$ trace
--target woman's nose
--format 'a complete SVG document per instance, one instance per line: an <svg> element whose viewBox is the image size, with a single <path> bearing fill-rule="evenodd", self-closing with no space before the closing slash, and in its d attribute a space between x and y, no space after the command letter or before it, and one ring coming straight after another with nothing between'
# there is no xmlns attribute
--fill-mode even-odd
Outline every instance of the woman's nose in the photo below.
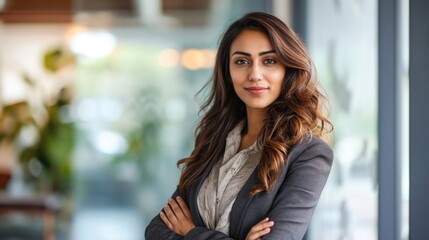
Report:
<svg viewBox="0 0 429 240"><path fill-rule="evenodd" d="M258 81L262 80L262 75L263 77L261 66L260 68L259 64L253 64L249 70L250 70L249 75L249 80L252 81Z"/></svg>

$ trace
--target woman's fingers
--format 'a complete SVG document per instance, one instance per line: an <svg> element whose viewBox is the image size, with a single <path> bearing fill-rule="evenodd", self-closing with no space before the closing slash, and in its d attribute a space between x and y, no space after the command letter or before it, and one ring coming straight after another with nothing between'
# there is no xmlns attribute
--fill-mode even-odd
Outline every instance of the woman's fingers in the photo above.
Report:
<svg viewBox="0 0 429 240"><path fill-rule="evenodd" d="M182 210L178 204L174 199L170 198L168 201L168 205L169 204L171 208L178 220L182 219L184 218L184 214Z"/></svg>
<svg viewBox="0 0 429 240"><path fill-rule="evenodd" d="M163 209L164 212L169 221L174 225L178 222L177 218L174 211L172 209L170 205L168 204L166 204Z"/></svg>
<svg viewBox="0 0 429 240"><path fill-rule="evenodd" d="M173 226L171 222L169 220L167 216L161 211L160 213L160 217L161 219L166 225L170 230L173 230Z"/></svg>
<svg viewBox="0 0 429 240"><path fill-rule="evenodd" d="M274 222L268 220L270 219L266 218L264 219L252 227L246 239L247 240L257 240L261 237L269 233L271 229L270 229L274 224Z"/></svg>
<svg viewBox="0 0 429 240"><path fill-rule="evenodd" d="M179 197L177 197L176 200L170 198L167 203L164 207L159 216L169 229L178 234L184 236L191 230L195 227L191 217L189 209L184 201Z"/></svg>
<svg viewBox="0 0 429 240"><path fill-rule="evenodd" d="M272 227L274 224L274 222L273 221L269 221L269 218L265 218L265 219L261 221L253 227L256 231L260 231L265 229L268 228Z"/></svg>
<svg viewBox="0 0 429 240"><path fill-rule="evenodd" d="M168 201L168 202L164 207L164 211L168 218L169 216L170 220L174 220L174 218L179 219L181 219L182 218L184 214L181 208L177 202L173 199L171 197ZM171 218L170 216L171 214ZM186 204L185 205L186 207Z"/></svg>
<svg viewBox="0 0 429 240"><path fill-rule="evenodd" d="M268 234L270 232L270 228L268 228L258 231L254 232L250 232L246 239L247 240L255 240L259 239L263 236Z"/></svg>
<svg viewBox="0 0 429 240"><path fill-rule="evenodd" d="M258 231L252 232L251 232L248 237L247 240L254 240L261 239L259 238L269 233L270 232L270 228L266 228Z"/></svg>
<svg viewBox="0 0 429 240"><path fill-rule="evenodd" d="M189 219L191 218L191 216L190 211L188 207L181 197L178 196L176 199L177 202L182 210L184 215Z"/></svg>

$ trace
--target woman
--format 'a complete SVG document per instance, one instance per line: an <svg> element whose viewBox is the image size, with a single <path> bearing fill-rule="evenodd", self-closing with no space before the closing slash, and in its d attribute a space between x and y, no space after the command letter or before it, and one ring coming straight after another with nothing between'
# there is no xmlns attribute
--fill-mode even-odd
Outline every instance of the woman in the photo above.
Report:
<svg viewBox="0 0 429 240"><path fill-rule="evenodd" d="M333 159L331 147L321 139L327 140L332 129L330 121L323 115L325 98L319 90L311 59L302 43L293 31L276 17L265 13L249 13L232 24L224 34L219 47L211 87L211 93L201 110L206 111L197 129L195 148L190 157L180 160L177 165L184 165L178 188L160 213L148 226L145 233L146 239L289 239L302 239L305 233L322 190L328 177Z"/></svg>

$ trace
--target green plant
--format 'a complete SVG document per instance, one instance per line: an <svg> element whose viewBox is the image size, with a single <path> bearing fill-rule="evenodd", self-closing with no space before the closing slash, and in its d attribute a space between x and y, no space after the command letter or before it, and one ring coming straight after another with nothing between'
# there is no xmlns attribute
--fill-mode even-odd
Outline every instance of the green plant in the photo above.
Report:
<svg viewBox="0 0 429 240"><path fill-rule="evenodd" d="M73 174L72 165L72 158L75 136L74 124L64 119L67 109L72 99L71 86L67 85L59 88L57 92L48 97L38 94L29 97L33 98L40 95L39 104L36 108L29 99L25 99L16 103L2 106L0 118L0 144L8 144L13 147L15 151L23 170L26 182L39 192L54 192L66 194L70 192L70 186ZM43 61L44 68L54 74L61 70L64 67L73 63L73 56L61 48L55 48L47 51L44 56ZM23 79L32 92L36 92L41 93L39 84L28 76L24 75ZM30 137L25 135L26 129L33 133L34 141L25 141ZM45 116L43 118L37 117L41 115ZM35 99L30 99L34 102Z"/></svg>

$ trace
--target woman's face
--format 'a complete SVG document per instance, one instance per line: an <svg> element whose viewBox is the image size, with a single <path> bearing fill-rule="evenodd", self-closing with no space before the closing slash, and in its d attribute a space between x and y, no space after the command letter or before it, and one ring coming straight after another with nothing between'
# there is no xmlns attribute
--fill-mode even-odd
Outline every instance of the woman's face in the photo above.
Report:
<svg viewBox="0 0 429 240"><path fill-rule="evenodd" d="M243 30L231 44L230 53L230 73L235 91L238 96L245 104L248 111L254 109L265 109L277 99L281 92L286 70L285 66L279 60L275 52L267 35L257 30Z"/></svg>

